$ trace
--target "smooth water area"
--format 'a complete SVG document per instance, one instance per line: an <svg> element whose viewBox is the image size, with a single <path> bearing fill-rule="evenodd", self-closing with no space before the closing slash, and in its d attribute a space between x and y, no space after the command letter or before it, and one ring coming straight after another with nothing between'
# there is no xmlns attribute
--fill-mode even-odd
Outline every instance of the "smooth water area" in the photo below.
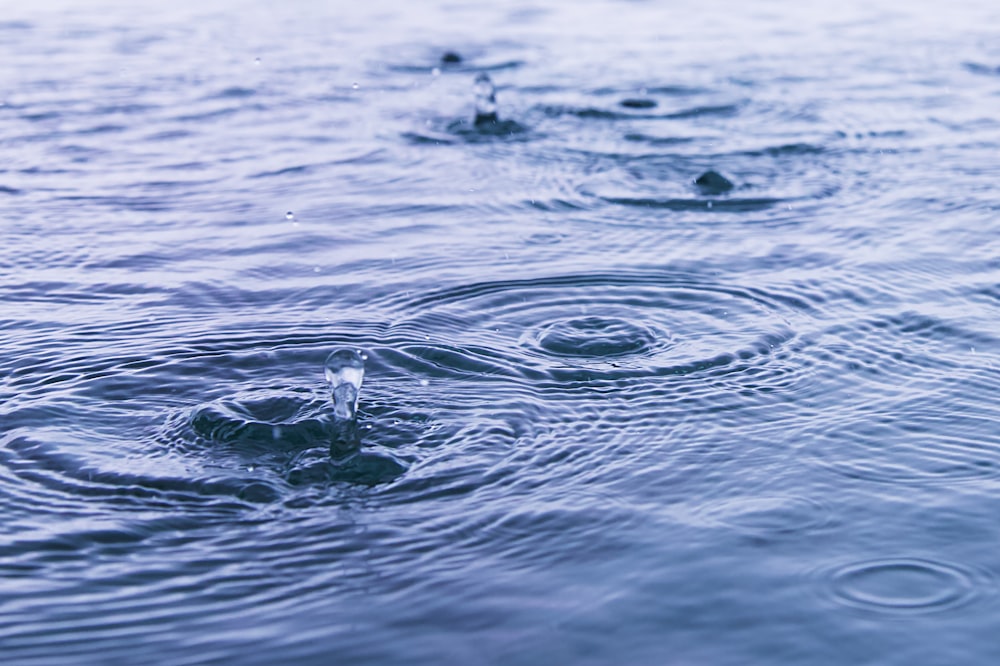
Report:
<svg viewBox="0 0 1000 666"><path fill-rule="evenodd" d="M0 660L6 664L988 664L1000 659L1000 409L1000 50L997 3L779 2L327 3L78 3L52 0L6 6L0 24Z"/></svg>

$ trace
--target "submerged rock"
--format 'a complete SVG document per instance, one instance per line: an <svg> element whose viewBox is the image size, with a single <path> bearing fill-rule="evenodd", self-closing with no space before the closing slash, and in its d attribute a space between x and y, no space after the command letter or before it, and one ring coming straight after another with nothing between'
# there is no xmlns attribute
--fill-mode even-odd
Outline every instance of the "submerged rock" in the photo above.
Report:
<svg viewBox="0 0 1000 666"><path fill-rule="evenodd" d="M734 188L734 184L724 176L713 170L708 170L694 180L694 184L705 194L719 194L730 191Z"/></svg>

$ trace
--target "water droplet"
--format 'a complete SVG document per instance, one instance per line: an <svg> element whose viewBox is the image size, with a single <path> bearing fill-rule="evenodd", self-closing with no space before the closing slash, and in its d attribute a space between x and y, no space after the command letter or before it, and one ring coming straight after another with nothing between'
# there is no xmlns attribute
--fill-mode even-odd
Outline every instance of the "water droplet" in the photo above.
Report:
<svg viewBox="0 0 1000 666"><path fill-rule="evenodd" d="M352 85L352 89L357 90L359 89L359 84L356 82L355 81Z"/></svg>
<svg viewBox="0 0 1000 666"><path fill-rule="evenodd" d="M364 375L364 358L356 350L344 348L333 351L327 358L325 364L325 376L330 386L335 418L347 420L354 419L357 411L358 396Z"/></svg>
<svg viewBox="0 0 1000 666"><path fill-rule="evenodd" d="M429 380L425 379L420 379L419 382L422 387L426 387L429 386Z"/></svg>
<svg viewBox="0 0 1000 666"><path fill-rule="evenodd" d="M321 272L321 268L318 266L314 266L313 271L315 273L319 273Z"/></svg>
<svg viewBox="0 0 1000 666"><path fill-rule="evenodd" d="M438 68L436 67L431 70L432 76L436 77L440 76L441 72L442 71Z"/></svg>
<svg viewBox="0 0 1000 666"><path fill-rule="evenodd" d="M247 467L247 471L249 472L253 472L255 470L255 466L251 465Z"/></svg>
<svg viewBox="0 0 1000 666"><path fill-rule="evenodd" d="M713 202L712 201L708 201L707 204L707 208L712 208L713 204Z"/></svg>
<svg viewBox="0 0 1000 666"><path fill-rule="evenodd" d="M290 221L294 219L294 214L292 211L288 211L285 215L286 220Z"/></svg>
<svg viewBox="0 0 1000 666"><path fill-rule="evenodd" d="M492 81L488 75L484 73L480 73L475 80L474 89L476 97L476 111L475 124L478 125L496 123L498 119L497 112L497 104L495 94L495 87Z"/></svg>
<svg viewBox="0 0 1000 666"><path fill-rule="evenodd" d="M254 60L254 64L258 66L261 64L261 60L259 57L255 57Z"/></svg>

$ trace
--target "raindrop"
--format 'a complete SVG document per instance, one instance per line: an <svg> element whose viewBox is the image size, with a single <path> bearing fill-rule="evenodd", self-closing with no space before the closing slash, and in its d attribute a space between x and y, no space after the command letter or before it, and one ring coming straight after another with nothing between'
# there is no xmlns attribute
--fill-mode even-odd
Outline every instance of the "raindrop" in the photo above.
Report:
<svg viewBox="0 0 1000 666"><path fill-rule="evenodd" d="M330 386L335 418L345 420L354 420L357 410L358 396L364 375L364 358L360 353L352 349L343 348L332 352L327 358L325 364L325 376Z"/></svg>
<svg viewBox="0 0 1000 666"><path fill-rule="evenodd" d="M357 90L359 89L359 84L356 82L355 81L352 85L352 89Z"/></svg>
<svg viewBox="0 0 1000 666"><path fill-rule="evenodd" d="M254 64L258 66L261 64L261 60L259 57L255 57L254 60Z"/></svg>
<svg viewBox="0 0 1000 666"><path fill-rule="evenodd" d="M436 77L441 75L441 71L439 68L436 67L431 70L432 76Z"/></svg>
<svg viewBox="0 0 1000 666"><path fill-rule="evenodd" d="M294 214L292 211L288 211L285 215L286 220L290 220L288 221L294 220Z"/></svg>

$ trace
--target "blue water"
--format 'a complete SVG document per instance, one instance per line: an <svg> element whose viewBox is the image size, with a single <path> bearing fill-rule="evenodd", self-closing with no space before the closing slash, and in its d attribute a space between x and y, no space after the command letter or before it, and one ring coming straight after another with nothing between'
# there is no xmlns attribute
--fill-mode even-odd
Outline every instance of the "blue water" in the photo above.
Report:
<svg viewBox="0 0 1000 666"><path fill-rule="evenodd" d="M0 654L3 664L987 664L1000 660L1000 428L1000 189L1000 10L995 2L759 2L351 3L146 3L45 1L6 6L0 24ZM365 358L355 415L353 378L334 406L323 363L338 348Z"/></svg>

